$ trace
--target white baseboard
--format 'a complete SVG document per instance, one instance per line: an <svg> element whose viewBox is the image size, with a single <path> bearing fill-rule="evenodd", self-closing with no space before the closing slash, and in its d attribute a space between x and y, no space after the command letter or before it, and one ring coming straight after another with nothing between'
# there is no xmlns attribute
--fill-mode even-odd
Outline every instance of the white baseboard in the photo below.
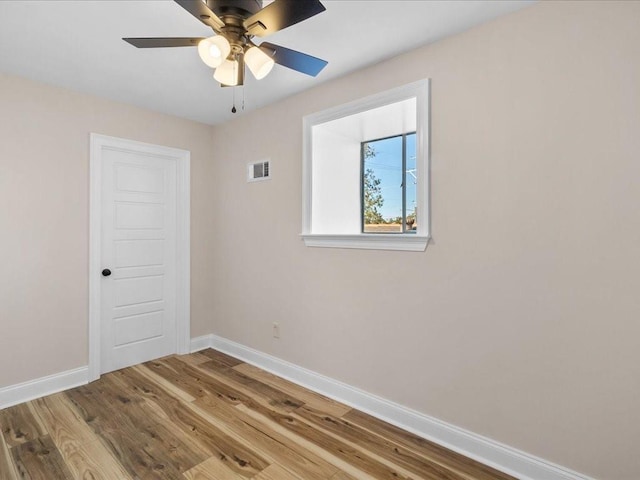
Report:
<svg viewBox="0 0 640 480"><path fill-rule="evenodd" d="M194 353L204 349L211 348L212 342L212 335L207 335L198 337L191 339L190 348L191 353Z"/></svg>
<svg viewBox="0 0 640 480"><path fill-rule="evenodd" d="M51 375L34 380L6 387L0 388L0 409L2 409L38 398L56 393L88 383L88 368L86 366Z"/></svg>
<svg viewBox="0 0 640 480"><path fill-rule="evenodd" d="M474 433L455 426L330 378L288 362L215 335L205 335L191 340L191 352L211 347L254 365L300 385L334 399L460 453L522 480L593 480L586 476Z"/></svg>

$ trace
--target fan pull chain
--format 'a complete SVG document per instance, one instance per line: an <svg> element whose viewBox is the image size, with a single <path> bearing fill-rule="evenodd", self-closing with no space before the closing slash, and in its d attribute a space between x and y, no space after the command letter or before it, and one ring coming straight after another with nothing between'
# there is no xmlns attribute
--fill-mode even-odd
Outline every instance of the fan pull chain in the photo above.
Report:
<svg viewBox="0 0 640 480"><path fill-rule="evenodd" d="M235 114L237 111L235 104L235 96L236 88L234 85L233 90L233 105L231 111L231 112Z"/></svg>
<svg viewBox="0 0 640 480"><path fill-rule="evenodd" d="M233 105L231 111L234 115L237 111L237 109L235 103L235 99L236 87L233 87ZM244 84L242 87L242 97L241 110L244 111L245 109L245 93Z"/></svg>

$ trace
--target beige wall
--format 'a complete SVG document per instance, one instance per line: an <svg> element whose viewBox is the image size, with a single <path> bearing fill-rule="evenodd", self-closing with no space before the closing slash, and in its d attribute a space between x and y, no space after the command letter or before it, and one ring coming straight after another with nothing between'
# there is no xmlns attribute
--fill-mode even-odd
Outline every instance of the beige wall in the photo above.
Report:
<svg viewBox="0 0 640 480"><path fill-rule="evenodd" d="M88 255L89 133L94 132L191 150L192 186L192 336L202 335L210 331L209 263L213 263L206 224L197 220L208 217L210 205L208 180L211 176L211 127L154 113L10 76L0 76L0 387L88 365Z"/></svg>
<svg viewBox="0 0 640 480"><path fill-rule="evenodd" d="M640 103L640 2L544 2L441 42L334 81L214 129L216 176L212 178L212 213L201 219L212 233L212 332L322 373L446 421L603 480L638 480L640 471L637 453L640 429ZM426 77L432 78L433 243L422 253L305 248L298 236L301 229L301 127L303 115ZM272 159L274 177L270 182L245 183L245 163L268 156ZM271 323L280 322L281 339L271 338Z"/></svg>

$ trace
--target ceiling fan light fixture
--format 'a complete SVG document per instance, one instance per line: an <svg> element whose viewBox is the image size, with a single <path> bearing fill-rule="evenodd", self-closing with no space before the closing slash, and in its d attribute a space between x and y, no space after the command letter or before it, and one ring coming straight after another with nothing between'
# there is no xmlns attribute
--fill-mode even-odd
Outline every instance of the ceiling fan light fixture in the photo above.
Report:
<svg viewBox="0 0 640 480"><path fill-rule="evenodd" d="M260 80L268 75L275 64L274 60L259 48L256 46L252 46L245 52L244 59L246 64L256 79Z"/></svg>
<svg viewBox="0 0 640 480"><path fill-rule="evenodd" d="M238 60L226 60L218 67L216 69L213 76L215 80L223 85L230 86L237 86L239 77L238 64Z"/></svg>
<svg viewBox="0 0 640 480"><path fill-rule="evenodd" d="M216 68L223 63L231 51L231 47L227 39L221 35L217 35L201 40L198 45L198 52L200 57L205 64L212 68Z"/></svg>

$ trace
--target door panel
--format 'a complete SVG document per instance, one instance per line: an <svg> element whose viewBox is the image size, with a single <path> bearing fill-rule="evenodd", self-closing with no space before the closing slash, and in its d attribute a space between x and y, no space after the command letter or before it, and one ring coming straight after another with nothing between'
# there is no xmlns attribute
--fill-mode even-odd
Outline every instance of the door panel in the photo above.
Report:
<svg viewBox="0 0 640 480"><path fill-rule="evenodd" d="M114 346L119 347L130 343L147 340L151 338L156 338L163 335L164 312L160 310L154 312L144 313L115 319L114 323L115 331L114 335L115 339Z"/></svg>
<svg viewBox="0 0 640 480"><path fill-rule="evenodd" d="M161 300L161 301L129 305L117 307L113 308L113 319L115 320L126 317L136 315L143 314L152 310L164 310L165 306L165 302Z"/></svg>
<svg viewBox="0 0 640 480"><path fill-rule="evenodd" d="M164 291L163 285L164 275L118 279L113 280L114 285L113 292L113 307L117 307L130 306L138 304L153 302L162 300Z"/></svg>
<svg viewBox="0 0 640 480"><path fill-rule="evenodd" d="M152 193L163 193L164 177L162 169L152 168L142 168L135 166L128 166L120 164L116 166L116 182L118 191L126 191Z"/></svg>
<svg viewBox="0 0 640 480"><path fill-rule="evenodd" d="M112 275L101 279L101 373L107 372L146 361L176 352L176 159L129 150L104 149L102 153L102 221L101 256L102 268L110 268Z"/></svg>
<svg viewBox="0 0 640 480"><path fill-rule="evenodd" d="M114 242L114 266L119 267L150 266L158 266L164 264L164 240L153 240L139 239L137 240L119 240Z"/></svg>
<svg viewBox="0 0 640 480"><path fill-rule="evenodd" d="M116 201L116 214L115 229L164 229L165 204L145 204L127 203L120 201Z"/></svg>

